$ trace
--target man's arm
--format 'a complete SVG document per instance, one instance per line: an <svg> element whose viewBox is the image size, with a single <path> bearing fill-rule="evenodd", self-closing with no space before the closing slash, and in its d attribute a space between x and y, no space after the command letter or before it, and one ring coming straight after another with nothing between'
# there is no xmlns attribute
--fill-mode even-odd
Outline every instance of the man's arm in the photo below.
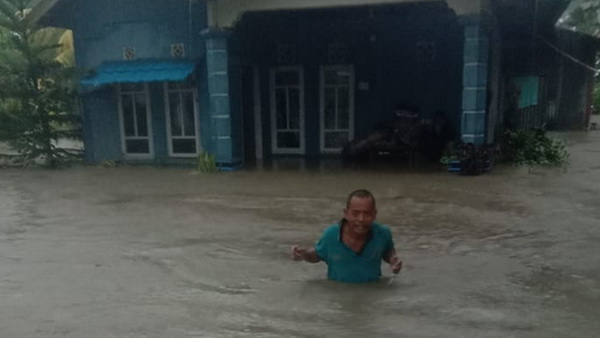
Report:
<svg viewBox="0 0 600 338"><path fill-rule="evenodd" d="M306 261L312 263L317 263L321 261L321 259L316 252L315 248L313 247L308 249L298 246L293 246L292 249L292 259L296 261Z"/></svg>
<svg viewBox="0 0 600 338"><path fill-rule="evenodd" d="M389 264L391 269L394 274L398 274L402 268L402 260L397 256L396 251L395 249L392 249L385 254L384 253L383 260Z"/></svg>

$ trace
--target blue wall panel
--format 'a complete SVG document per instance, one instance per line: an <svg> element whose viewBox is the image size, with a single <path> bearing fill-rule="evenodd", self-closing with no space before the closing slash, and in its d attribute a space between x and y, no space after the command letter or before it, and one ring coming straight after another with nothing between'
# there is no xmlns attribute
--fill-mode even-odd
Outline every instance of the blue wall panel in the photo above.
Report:
<svg viewBox="0 0 600 338"><path fill-rule="evenodd" d="M122 159L120 127L118 108L116 102L117 93L114 87L107 87L82 96L82 105L86 112L86 126L92 128L83 131L92 138L86 145L86 158L93 162L100 162L106 160L118 160ZM87 149L90 142L93 148Z"/></svg>
<svg viewBox="0 0 600 338"><path fill-rule="evenodd" d="M463 113L461 127L461 137L464 142L472 142L476 144L484 143L486 138L487 120L487 112L489 43L488 35L489 31L486 24L479 17L472 17L463 19L465 26L464 31L463 86Z"/></svg>
<svg viewBox="0 0 600 338"><path fill-rule="evenodd" d="M206 27L206 13L204 1L193 1L191 10L187 1L153 0L108 0L104 1L90 0L82 0L74 3L76 16L74 30L77 36L76 53L78 65L84 68L92 68L104 61L113 60L121 60L123 47L127 46L135 47L137 58L170 58L170 46L174 43L185 43L186 57L197 58L202 54L204 49L199 36L199 32Z"/></svg>

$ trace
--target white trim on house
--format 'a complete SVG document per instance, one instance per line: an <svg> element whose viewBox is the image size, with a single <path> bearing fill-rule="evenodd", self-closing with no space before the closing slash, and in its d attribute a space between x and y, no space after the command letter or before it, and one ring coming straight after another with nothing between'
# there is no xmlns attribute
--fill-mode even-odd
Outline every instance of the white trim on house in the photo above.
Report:
<svg viewBox="0 0 600 338"><path fill-rule="evenodd" d="M170 157L185 158L190 158L197 157L201 150L200 138L199 117L198 97L197 88L193 87L172 89L169 88L169 82L164 82L163 84L166 124L166 132L167 137L168 153ZM191 92L192 96L194 113L193 128L195 135L193 136L173 136L171 128L170 103L169 94L173 94L175 93L179 94L179 99L181 103L183 100L182 94ZM188 140L195 139L195 153L175 153L173 150L173 140L178 139L186 139ZM185 130L183 125L184 119L182 118L181 131ZM170 82L174 84L178 82ZM180 110L182 106L180 103Z"/></svg>
<svg viewBox="0 0 600 338"><path fill-rule="evenodd" d="M152 116L149 91L148 84L144 82L142 91L130 90L123 90L123 84L118 84L118 104L119 120L121 143L121 149L125 159L150 159L154 158L154 142L152 121L151 116ZM123 96L128 95L132 97L133 102L135 102L135 94L143 94L146 107L146 123L148 134L147 136L137 136L138 132L137 116L135 104L133 107L134 127L136 136L126 136L125 133L123 103ZM148 153L128 153L126 144L127 140L148 140Z"/></svg>
<svg viewBox="0 0 600 338"><path fill-rule="evenodd" d="M327 65L320 67L320 140L320 149L321 153L340 153L343 148L327 148L325 144L325 136L326 132L348 132L348 141L351 141L354 137L354 133L355 89L355 78L354 67L351 65ZM336 129L325 129L325 89L328 88L336 89L336 107L335 111L336 117ZM338 123L338 90L346 88L348 89L348 105L349 109L348 116L348 128L344 129L337 127ZM325 72L329 70L334 70L340 72L349 72L349 82L347 85L329 84L325 85Z"/></svg>
<svg viewBox="0 0 600 338"><path fill-rule="evenodd" d="M272 150L273 154L305 154L305 116L304 93L304 72L302 66L282 66L280 67L275 67L270 70L270 88L271 136ZM276 95L276 90L280 88L288 89L298 89L299 95L299 129L289 129L289 118L288 121L288 129L277 129ZM279 148L277 145L277 134L280 132L286 132L286 131L299 133L299 148ZM298 84L294 85L276 86L275 81L277 72L290 72L294 71L298 73ZM289 98L289 91L286 91L286 96ZM289 100L287 110L289 111Z"/></svg>

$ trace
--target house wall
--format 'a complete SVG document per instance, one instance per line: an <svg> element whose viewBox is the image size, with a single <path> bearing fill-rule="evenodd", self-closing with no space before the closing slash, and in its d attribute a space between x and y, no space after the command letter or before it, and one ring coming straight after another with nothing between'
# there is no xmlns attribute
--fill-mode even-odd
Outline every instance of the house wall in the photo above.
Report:
<svg viewBox="0 0 600 338"><path fill-rule="evenodd" d="M517 111L517 128L525 128L540 127L544 123L549 129L564 130L581 129L588 125L586 112L589 104L587 97L593 75L592 71L570 59L553 48L548 43L552 44L563 53L589 65L594 65L595 61L596 46L591 39L578 34L562 31L551 30L543 35L547 37L548 44L542 40L520 39L510 38L505 41L505 47L503 53L505 61L504 68L506 76L505 83L508 87L511 78L521 76L540 76L542 80L538 105ZM510 104L510 91L504 95L508 107ZM505 114L515 114L508 110Z"/></svg>
<svg viewBox="0 0 600 338"><path fill-rule="evenodd" d="M74 31L75 45L75 53L78 66L87 69L94 68L104 61L117 60L122 60L123 47L135 47L137 58L170 58L170 44L177 43L184 43L186 47L186 56L190 58L197 58L201 56L204 50L199 32L206 27L206 7L204 1L136 0L80 0L61 6L60 11L52 11L52 22L65 22Z"/></svg>
<svg viewBox="0 0 600 338"><path fill-rule="evenodd" d="M558 80L560 83L558 96L560 99L558 102L558 108L556 120L557 124L557 129L580 129L587 128L589 121L588 109L591 103L588 99L589 90L593 83L594 72L587 68L563 56L560 56L559 64L560 70ZM596 49L596 45L592 39L582 35L564 31L559 34L559 44L562 49L582 62L591 66L595 65Z"/></svg>
<svg viewBox="0 0 600 338"><path fill-rule="evenodd" d="M61 7L61 12L54 14L53 20L57 22L68 22L74 31L76 63L83 70L93 69L105 61L123 60L122 49L126 46L136 47L136 58L143 59L155 58L166 59L171 58L170 47L172 43L185 43L186 58L200 59L204 53L205 47L199 32L206 27L206 10L204 1L132 0L112 0L102 1L80 0ZM81 100L81 111L84 118L84 142L86 150L86 161L93 162L123 159L118 110L118 95L117 86L107 86L97 90L83 94ZM154 141L154 163L175 163L189 160L170 159L168 155L163 83L149 83L150 104ZM210 143L209 132L204 124L204 117L200 113L201 144ZM203 67L199 67L196 78L200 77ZM206 111L207 106L200 106L200 111ZM199 86L199 95L204 88Z"/></svg>
<svg viewBox="0 0 600 338"><path fill-rule="evenodd" d="M444 3L451 7L457 15L466 15L479 14L488 2L484 0L376 0L330 0L326 1L318 0L288 0L284 1L278 0L218 0L210 2L209 7L209 26L214 27L233 27L244 13L260 11L287 10L310 9L357 6L369 6L434 2Z"/></svg>
<svg viewBox="0 0 600 338"><path fill-rule="evenodd" d="M229 86L228 90L231 146L226 161L232 163L244 158L243 140L245 131L242 127L244 114L253 113L241 110L240 69L257 65L260 78L262 133L263 148L267 157L271 155L269 68L277 65L276 52L278 44L294 44L298 51L298 63L304 67L306 155L316 156L320 153L319 67L328 64L327 47L332 42L344 44L348 50L347 64L354 65L356 84L368 85L367 89L355 88L355 138L365 137L378 122L390 118L395 104L404 102L419 106L423 118L431 117L436 110L442 110L453 120L455 129L461 129L464 30L454 10L442 1L425 1L389 6L369 6L293 11L247 12L226 40L232 51L227 53ZM170 58L170 44L184 41L189 56L196 58L205 55L207 35L196 34L207 27L205 1L192 1L192 12L188 7L189 2L160 0L111 0L100 2L82 0L63 7L63 15L78 18L73 21L78 66L84 69L94 68L104 61L121 60L123 46L135 46L138 58ZM86 150L90 161L122 160L116 89L112 87L85 94L82 103L87 120ZM209 99L207 62L201 61L197 75L199 95L201 144L212 153L222 154L216 136L223 127L208 112L215 108ZM153 117L155 163L173 162L168 158L162 84L150 84L151 109ZM417 53L417 44L434 43L434 53L425 56ZM191 40L192 49L185 39Z"/></svg>
<svg viewBox="0 0 600 338"><path fill-rule="evenodd" d="M271 143L269 81L269 68L279 65L276 56L277 46L283 44L294 44L297 52L297 63L304 68L306 152L309 156L319 154L319 112L319 67L328 64L327 47L329 43L343 43L347 48L347 63L355 66L355 137L360 138L366 136L378 122L392 118L395 104L405 102L419 106L422 118L430 118L436 110L442 110L453 120L455 129L459 130L462 108L463 28L452 10L442 3L421 3L397 6L361 7L356 8L309 10L304 11L247 13L236 26L233 43L241 45L237 48L241 62L247 65L258 65L260 69L263 130L263 147L266 157L270 155ZM422 42L435 43L434 55L422 55L417 52L417 45ZM368 83L368 90L359 90L358 83Z"/></svg>
<svg viewBox="0 0 600 338"><path fill-rule="evenodd" d="M513 1L513 6L519 5L518 10L511 6L505 7L500 3L496 10L498 18L504 32L502 40L503 49L502 53L505 90L503 94L505 120L504 127L517 128L541 127L545 123L547 128L560 130L577 129L587 126L586 110L588 109L587 94L590 88L593 72L569 58L566 55L592 66L595 62L595 53L596 47L592 39L579 34L555 28L555 22L569 2L556 1L529 1ZM515 95L510 85L511 79L519 76L538 76L542 79L538 104L522 109L516 110L514 105ZM512 127L510 120L518 122Z"/></svg>
<svg viewBox="0 0 600 338"><path fill-rule="evenodd" d="M84 140L86 161L91 162L98 162L106 160L119 160L121 157L121 143L119 117L116 101L117 91L115 87L105 87L92 93L81 95L81 101L84 135Z"/></svg>

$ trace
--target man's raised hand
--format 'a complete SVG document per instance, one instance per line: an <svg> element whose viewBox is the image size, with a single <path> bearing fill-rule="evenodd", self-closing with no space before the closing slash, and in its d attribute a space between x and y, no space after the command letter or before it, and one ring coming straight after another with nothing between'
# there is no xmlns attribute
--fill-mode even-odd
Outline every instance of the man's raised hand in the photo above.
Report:
<svg viewBox="0 0 600 338"><path fill-rule="evenodd" d="M292 259L295 261L301 261L305 260L307 254L307 250L297 245L296 245L292 247Z"/></svg>
<svg viewBox="0 0 600 338"><path fill-rule="evenodd" d="M390 260L390 267L392 271L393 274L398 274L402 268L402 264L403 264L402 260L400 260L398 256L393 256Z"/></svg>

